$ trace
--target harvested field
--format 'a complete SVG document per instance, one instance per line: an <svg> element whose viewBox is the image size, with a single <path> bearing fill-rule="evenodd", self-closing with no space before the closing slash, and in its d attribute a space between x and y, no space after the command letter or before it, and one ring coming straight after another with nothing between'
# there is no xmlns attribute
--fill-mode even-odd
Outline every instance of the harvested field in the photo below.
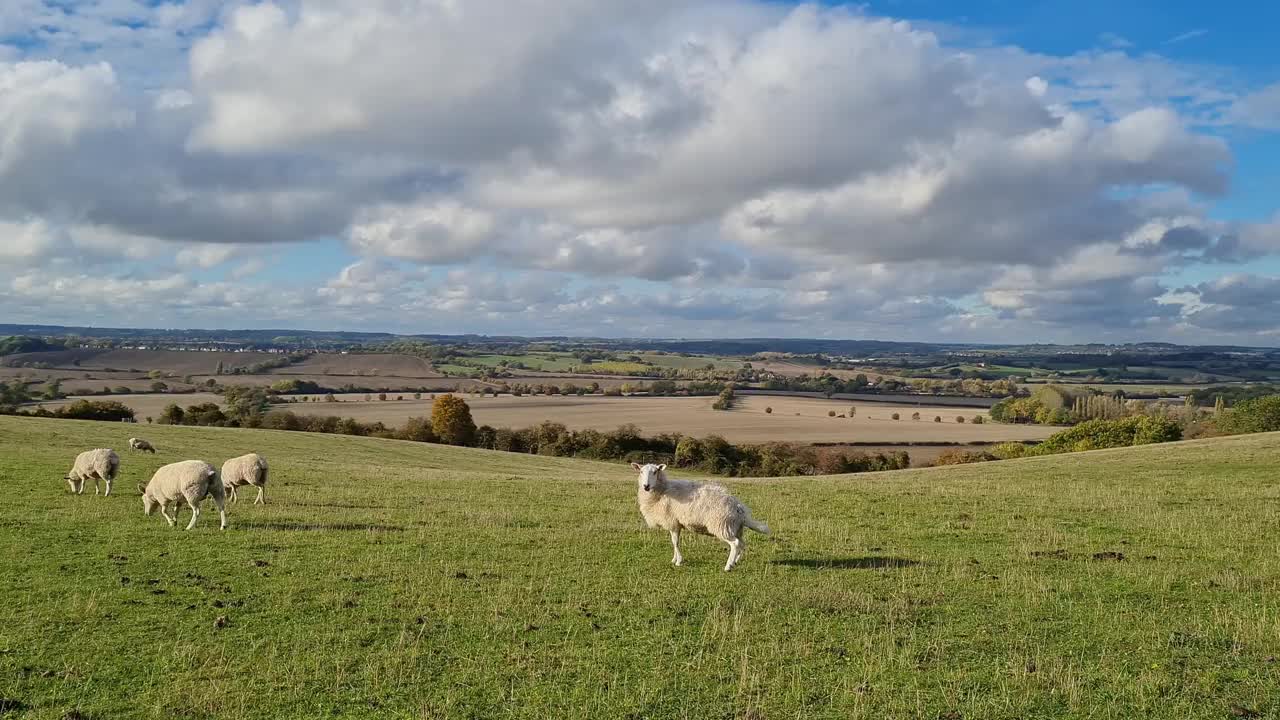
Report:
<svg viewBox="0 0 1280 720"><path fill-rule="evenodd" d="M335 376L382 377L402 379L442 378L443 374L435 370L427 360L412 355L367 353L356 354L323 353L314 355L301 362L273 370L271 374L278 375Z"/></svg>
<svg viewBox="0 0 1280 720"><path fill-rule="evenodd" d="M975 410L875 403L858 405L857 419L828 417L828 412L847 413L851 406L846 402L812 398L742 397L731 412L711 410L712 397L675 398L575 396L467 397L476 424L500 427L526 427L548 420L561 423L572 429L613 429L625 423L634 423L646 434L673 432L697 436L717 434L732 442L865 443L877 444L945 442L987 443L1044 439L1059 428L1027 425L972 424L973 416L986 414ZM388 401L364 401L365 394L339 395L340 403L296 402L281 406L299 414L348 416L364 422L380 421L389 426L400 426L410 417L430 414L430 398L397 400L392 392ZM199 394L195 395L144 395L111 397L132 407L141 418L158 415L165 405L175 402L181 405L220 401L219 395ZM922 413L919 422L910 419L914 412ZM902 419L894 422L892 414L897 412ZM963 424L956 423L958 415L966 418ZM944 422L933 422L938 415Z"/></svg>

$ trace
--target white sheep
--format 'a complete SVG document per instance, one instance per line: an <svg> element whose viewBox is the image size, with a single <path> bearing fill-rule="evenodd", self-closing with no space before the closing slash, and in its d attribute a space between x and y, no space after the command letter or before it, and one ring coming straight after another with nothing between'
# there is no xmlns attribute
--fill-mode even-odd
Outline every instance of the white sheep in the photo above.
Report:
<svg viewBox="0 0 1280 720"><path fill-rule="evenodd" d="M105 481L105 496L109 496L120 465L120 458L112 449L95 449L80 453L77 457L71 470L64 478L70 486L73 494L82 494L86 480L93 479L95 487L95 495L99 494L99 480Z"/></svg>
<svg viewBox="0 0 1280 720"><path fill-rule="evenodd" d="M763 534L770 533L767 525L753 519L749 509L720 485L668 479L665 472L666 465L632 463L632 467L639 472L638 502L641 513L650 528L662 527L670 532L674 553L672 562L679 567L683 562L678 543L681 531L685 529L719 538L731 546L724 570L729 572L740 561L745 550L743 528L750 528Z"/></svg>
<svg viewBox="0 0 1280 720"><path fill-rule="evenodd" d="M137 451L155 453L156 451L153 445L146 440L139 438L130 438L128 442L130 448Z"/></svg>
<svg viewBox="0 0 1280 720"><path fill-rule="evenodd" d="M247 485L259 488L254 504L265 504L265 486L268 476L268 466L266 460L261 456L255 453L250 453L245 455L227 460L222 467L221 478L225 491L229 492L233 503L238 501L237 487Z"/></svg>
<svg viewBox="0 0 1280 720"><path fill-rule="evenodd" d="M143 501L144 513L149 516L157 507L170 526L176 525L176 517L170 517L166 511L170 505L185 500L194 513L186 529L191 530L195 525L200 514L200 504L207 496L212 496L220 514L220 529L226 530L225 494L216 469L208 463L200 460L188 460L166 465L157 470L143 491Z"/></svg>

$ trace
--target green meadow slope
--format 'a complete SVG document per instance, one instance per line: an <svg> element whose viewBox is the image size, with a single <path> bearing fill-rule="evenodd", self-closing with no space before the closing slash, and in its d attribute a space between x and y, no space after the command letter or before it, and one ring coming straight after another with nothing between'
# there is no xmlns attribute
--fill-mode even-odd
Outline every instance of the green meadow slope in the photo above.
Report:
<svg viewBox="0 0 1280 720"><path fill-rule="evenodd" d="M623 466L358 438L277 432L0 418L0 718L752 718L1209 718L1280 717L1280 559L1280 435L1262 435L951 468L843 477L725 481L775 532L771 538L753 535L740 569L723 574L724 544L686 535L686 567L672 568L666 533L645 530L635 507L633 474ZM194 457L215 462L252 450L267 455L272 468L267 507L234 506L226 533L208 511L192 533L143 516L135 485L163 463ZM118 497L70 496L62 479L78 450L114 446L124 459ZM160 454L140 456L124 449L132 433L152 439Z"/></svg>

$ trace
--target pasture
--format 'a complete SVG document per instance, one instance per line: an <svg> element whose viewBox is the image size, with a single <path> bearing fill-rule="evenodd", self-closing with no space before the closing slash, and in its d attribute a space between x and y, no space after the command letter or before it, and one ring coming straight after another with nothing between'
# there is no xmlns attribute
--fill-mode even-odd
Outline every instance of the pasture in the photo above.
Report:
<svg viewBox="0 0 1280 720"><path fill-rule="evenodd" d="M921 471L727 483L775 532L769 539L753 534L742 566L723 574L724 544L697 536L684 539L685 568L672 568L666 534L644 529L635 506L633 473L623 466L351 437L212 428L145 428L160 450L156 457L125 453L119 497L69 496L60 478L79 449L122 445L137 426L5 417L0 429L0 714L35 718L822 718L1177 718L1275 717L1280 711L1280 564L1273 546L1280 516L1280 436L1262 435ZM273 464L268 506L233 506L227 532L217 532L207 513L189 534L143 514L131 487L163 463L194 457L215 462L254 449Z"/></svg>
<svg viewBox="0 0 1280 720"><path fill-rule="evenodd" d="M673 432L700 437L716 433L735 443L791 442L804 443L927 443L931 442L986 443L1043 439L1061 428L1029 425L971 424L972 417L987 413L973 409L840 401L806 397L740 396L734 409L720 412L712 409L713 397L502 396L492 397L465 396L477 425L519 428L550 420L574 429L612 430L625 423L634 423L646 434ZM336 395L340 402L298 402L276 406L303 415L334 415L399 427L410 417L430 415L430 395L414 401L409 393L388 393L388 401L364 400L365 394ZM209 394L186 395L133 395L112 397L134 409L141 421L158 415L170 402L184 406L206 402L221 402L220 396ZM852 406L857 408L857 419L829 417L827 413L846 414ZM921 413L921 421L910 420L915 412ZM60 402L47 402L45 407L55 408ZM962 415L966 423L955 422ZM896 412L901 420L891 419Z"/></svg>

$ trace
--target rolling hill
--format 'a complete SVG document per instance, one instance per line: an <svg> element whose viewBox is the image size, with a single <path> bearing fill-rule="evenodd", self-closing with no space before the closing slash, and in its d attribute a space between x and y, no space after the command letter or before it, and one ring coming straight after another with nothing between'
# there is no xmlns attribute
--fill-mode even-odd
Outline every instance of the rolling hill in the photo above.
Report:
<svg viewBox="0 0 1280 720"><path fill-rule="evenodd" d="M667 534L644 529L635 506L633 473L619 465L338 436L211 428L157 427L2 417L0 431L0 714L6 717L276 718L281 717L548 718L776 718L1271 717L1280 712L1280 566L1274 541L1280 518L1280 435L1262 435L959 467L856 476L726 482L775 533L750 536L745 562L731 574L720 572L726 549L715 540L686 536L684 568L671 568ZM267 507L235 506L225 533L207 513L189 534L144 516L133 487L163 463L197 456L215 463L254 449L273 465ZM114 446L124 457L119 497L69 496L61 479L77 451ZM130 434L144 434L160 448L156 457L124 452Z"/></svg>

